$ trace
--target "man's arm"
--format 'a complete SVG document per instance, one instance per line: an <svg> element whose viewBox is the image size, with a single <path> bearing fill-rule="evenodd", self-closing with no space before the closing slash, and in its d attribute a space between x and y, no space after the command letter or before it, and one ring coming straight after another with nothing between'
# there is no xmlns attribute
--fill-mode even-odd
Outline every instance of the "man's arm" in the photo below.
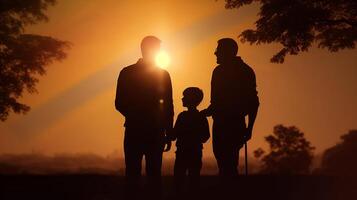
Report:
<svg viewBox="0 0 357 200"><path fill-rule="evenodd" d="M206 117L205 116L202 120L202 131L201 129L202 134L202 138L201 142L203 143L207 142L207 141L210 137L210 133L208 121Z"/></svg>
<svg viewBox="0 0 357 200"><path fill-rule="evenodd" d="M216 84L216 71L214 70L212 74L211 83L211 91L210 98L211 96L210 104L207 109L202 110L201 113L208 117L213 115L214 111L214 107L216 100L216 93L217 89Z"/></svg>
<svg viewBox="0 0 357 200"><path fill-rule="evenodd" d="M166 72L167 75L166 76L165 82L166 88L164 98L165 116L165 127L166 131L170 131L171 130L173 126L174 110L172 92L172 85L170 75Z"/></svg>
<svg viewBox="0 0 357 200"><path fill-rule="evenodd" d="M165 92L163 102L164 106L165 122L165 132L166 136L165 141L166 147L164 150L165 153L171 149L171 145L173 128L173 123L174 111L172 93L172 85L170 76L168 72L164 72L166 73L165 83Z"/></svg>
<svg viewBox="0 0 357 200"><path fill-rule="evenodd" d="M247 131L246 140L250 140L252 135L252 132L256 118L258 110L258 106L255 107L255 108L251 110L251 111L248 115L248 124Z"/></svg>
<svg viewBox="0 0 357 200"><path fill-rule="evenodd" d="M119 75L117 82L116 94L115 103L116 110L118 111L125 116L127 116L127 110L128 110L127 106L128 106L125 99L127 95L125 84L125 76L123 70L122 70Z"/></svg>
<svg viewBox="0 0 357 200"><path fill-rule="evenodd" d="M257 93L258 93L256 89L256 79L254 71L252 69L250 76L251 77L250 79L249 88L248 88L250 92L248 95L249 95L249 100L248 121L248 125L247 129L246 140L247 140L251 139L252 133L258 110L259 104L259 99Z"/></svg>

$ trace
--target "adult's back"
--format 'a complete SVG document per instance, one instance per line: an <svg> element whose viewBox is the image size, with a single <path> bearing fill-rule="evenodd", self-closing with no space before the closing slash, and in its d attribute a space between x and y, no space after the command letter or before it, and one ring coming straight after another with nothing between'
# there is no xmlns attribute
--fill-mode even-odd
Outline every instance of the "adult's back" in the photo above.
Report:
<svg viewBox="0 0 357 200"><path fill-rule="evenodd" d="M125 127L130 128L135 128L154 129L163 130L172 124L173 109L172 96L172 89L170 77L167 71L156 67L147 66L141 58L137 63L124 68L119 75L118 82L116 99L115 103L117 110L121 112L125 117ZM146 137L144 134L142 137Z"/></svg>
<svg viewBox="0 0 357 200"><path fill-rule="evenodd" d="M215 53L218 65L213 72L211 84L211 103L209 107L202 112L209 116L213 116L213 150L219 170L219 175L226 177L236 176L238 172L237 168L239 159L239 151L245 142L251 138L252 130L256 117L259 104L259 100L257 95L255 73L240 57L237 57L238 49L237 43L232 38L222 38L218 43ZM245 118L248 115L248 124L247 126Z"/></svg>
<svg viewBox="0 0 357 200"><path fill-rule="evenodd" d="M235 57L230 63L226 63L218 65L215 69L212 76L211 89L211 103L214 108L213 117L228 116L234 116L241 117L247 115L250 109L258 104L258 100L257 95L255 74L252 68L245 63L243 61L240 57Z"/></svg>
<svg viewBox="0 0 357 200"><path fill-rule="evenodd" d="M160 48L161 41L157 38L153 36L146 36L141 43L142 58L140 58L136 64L126 67L120 72L117 84L115 107L125 118L124 152L125 156L125 171L128 189L127 187L127 199L134 199L138 195L143 157L145 156L146 167L145 168L148 179L148 187L153 196L148 197L151 199L159 198L161 193L161 176L162 154L166 142L168 151L171 145L171 141L166 139L166 135L172 130L173 115L172 90L170 77L168 73L155 65L155 57Z"/></svg>

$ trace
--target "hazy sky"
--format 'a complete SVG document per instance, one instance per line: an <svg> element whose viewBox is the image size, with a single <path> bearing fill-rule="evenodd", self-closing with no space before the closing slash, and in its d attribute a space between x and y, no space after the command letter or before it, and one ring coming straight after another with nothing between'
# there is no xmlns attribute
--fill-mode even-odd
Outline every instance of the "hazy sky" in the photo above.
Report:
<svg viewBox="0 0 357 200"><path fill-rule="evenodd" d="M59 0L58 4L49 10L50 22L27 28L29 32L53 36L60 39L70 41L73 45L66 60L52 64L38 85L38 94L30 95L26 94L22 100L33 108L28 115L11 115L7 121L0 124L0 153L18 153L37 152L49 154L66 152L71 153L92 152L104 155L116 152L122 155L123 132L123 117L113 108L117 75L122 68L135 62L140 56L139 46L142 38L147 35L156 35L162 39L165 50L170 54L171 64L167 69L171 75L174 92L175 115L182 111L181 96L183 89L189 86L197 86L203 89L205 97L199 109L205 108L209 102L211 73L215 66L214 52L217 40L223 37L235 37L246 28L252 27L258 10L254 6L238 10L224 10L224 1L206 0L186 1L178 0L128 1L106 0ZM268 45L254 46L239 43L239 54L256 72L259 96L261 104L252 139L250 143L250 151L265 145L264 136L271 133L274 125L281 123L285 125L295 125L302 130L316 148L316 152L320 152L338 142L340 135L347 133L349 129L357 128L357 50L347 50L332 54L324 50L314 48L298 56L289 56L284 64L273 64L269 62L270 57L279 49L279 45ZM213 155L210 142L204 146L206 158ZM173 156L173 151L165 156Z"/></svg>

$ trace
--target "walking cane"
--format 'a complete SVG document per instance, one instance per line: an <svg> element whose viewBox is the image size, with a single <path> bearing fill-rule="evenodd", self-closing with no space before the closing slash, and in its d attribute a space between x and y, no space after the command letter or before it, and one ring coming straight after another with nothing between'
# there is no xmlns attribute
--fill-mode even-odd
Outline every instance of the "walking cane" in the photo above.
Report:
<svg viewBox="0 0 357 200"><path fill-rule="evenodd" d="M247 145L247 141L245 141L245 146L244 144L245 148L245 175L248 176L248 158L247 149L248 149Z"/></svg>

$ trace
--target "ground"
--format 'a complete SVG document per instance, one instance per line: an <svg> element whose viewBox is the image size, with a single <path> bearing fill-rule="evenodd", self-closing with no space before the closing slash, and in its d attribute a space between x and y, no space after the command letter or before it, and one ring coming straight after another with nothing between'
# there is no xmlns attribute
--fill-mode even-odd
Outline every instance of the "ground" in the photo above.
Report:
<svg viewBox="0 0 357 200"><path fill-rule="evenodd" d="M306 200L310 199L323 200L340 200L357 199L357 191L355 191L357 185L355 177L340 178L317 176L271 176L253 175L251 176L240 176L229 185L229 187L220 185L217 177L213 176L203 176L201 180L201 188L198 194L200 198L205 200L214 199L219 200L228 199L263 199ZM124 189L124 179L122 176L100 175L45 175L41 176L27 175L6 175L0 177L0 200L32 199L37 200L43 199L56 200L63 200L70 199L79 200L83 199L88 200L100 200L123 199ZM163 177L163 193L164 198L169 199L173 198L171 193L172 187L172 177ZM144 192L142 199L147 199Z"/></svg>

